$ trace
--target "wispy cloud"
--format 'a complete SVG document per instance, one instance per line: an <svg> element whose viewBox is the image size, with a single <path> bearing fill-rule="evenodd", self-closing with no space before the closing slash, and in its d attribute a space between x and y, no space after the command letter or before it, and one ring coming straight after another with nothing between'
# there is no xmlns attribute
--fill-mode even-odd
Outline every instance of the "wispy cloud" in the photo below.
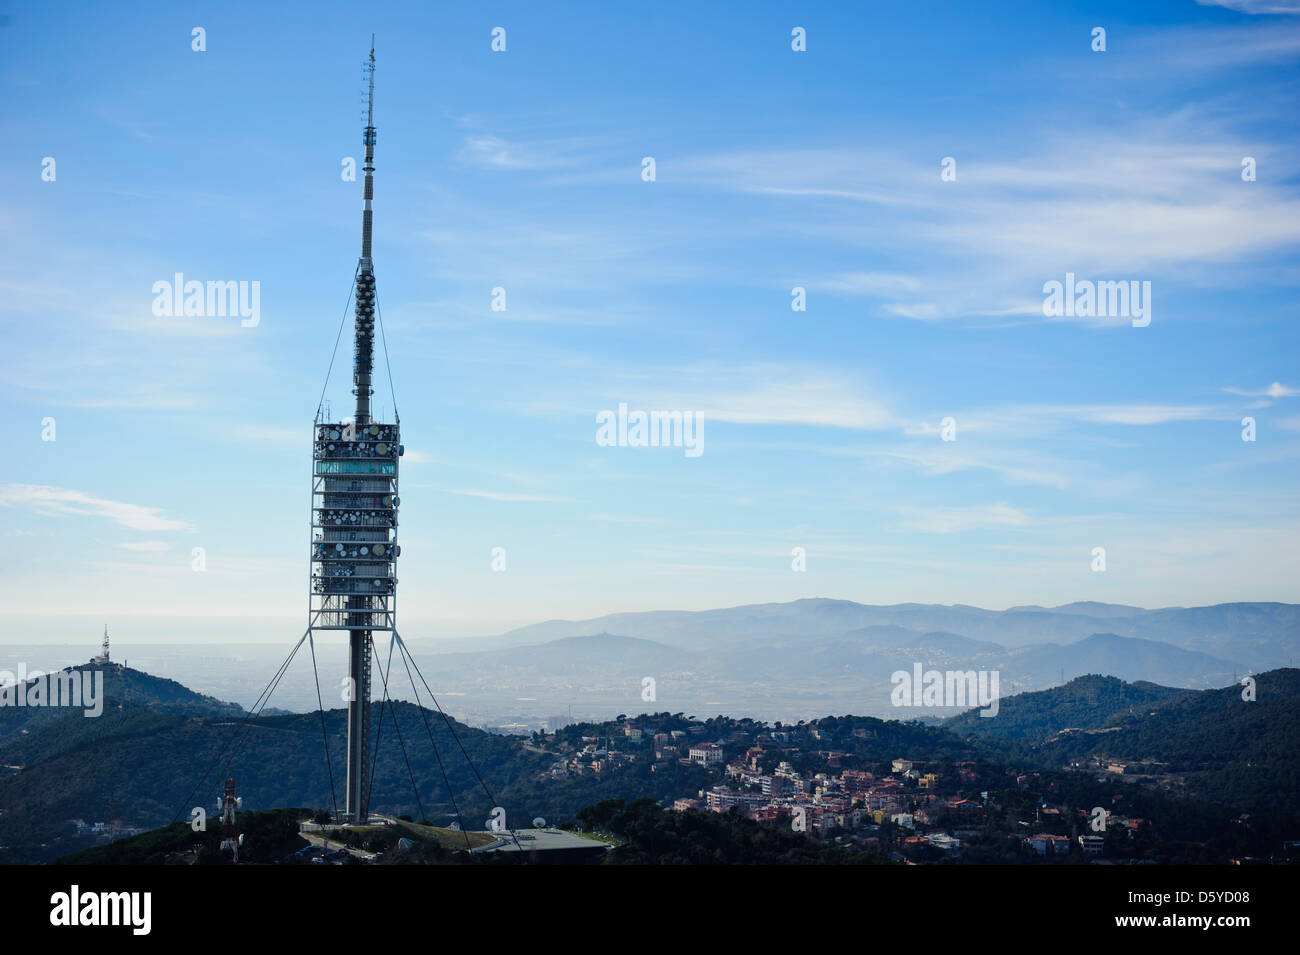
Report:
<svg viewBox="0 0 1300 955"><path fill-rule="evenodd" d="M745 392L701 396L695 405L706 420L743 424L796 424L858 429L884 428L893 422L893 418L882 405L874 401L842 392L834 384L816 381L774 383L760 386Z"/></svg>
<svg viewBox="0 0 1300 955"><path fill-rule="evenodd" d="M223 436L233 436L247 440L253 443L273 445L284 448L294 448L301 449L308 446L311 440L311 429L256 424L247 422L223 422L222 427Z"/></svg>
<svg viewBox="0 0 1300 955"><path fill-rule="evenodd" d="M955 444L949 443L938 446L862 450L861 454L866 457L898 462L914 467L931 476L943 475L968 470L988 470L1013 483L1038 485L1064 488L1068 482L1064 469L1040 461L1019 451L1000 449L990 452L960 451Z"/></svg>
<svg viewBox="0 0 1300 955"><path fill-rule="evenodd" d="M562 497L539 494L493 491L481 489L462 489L443 488L439 490L443 493L480 498L501 502L514 503L571 503L572 499Z"/></svg>
<svg viewBox="0 0 1300 955"><path fill-rule="evenodd" d="M537 147L507 142L494 134L478 134L467 138L461 151L461 158L477 164L508 169L544 169L569 164L565 159L544 153Z"/></svg>
<svg viewBox="0 0 1300 955"><path fill-rule="evenodd" d="M1232 387L1224 387L1223 391L1230 394L1246 397L1268 397L1273 398L1292 397L1300 395L1300 389L1285 386L1275 381L1264 389L1249 390Z"/></svg>
<svg viewBox="0 0 1300 955"><path fill-rule="evenodd" d="M26 507L40 514L50 516L90 516L109 520L121 526L142 531L197 531L197 527L190 523L163 517L161 508L126 503L95 497L77 490L49 486L20 484L0 485L0 506L15 507Z"/></svg>
<svg viewBox="0 0 1300 955"><path fill-rule="evenodd" d="M1283 14L1296 15L1300 14L1300 0L1195 0L1201 6L1219 6L1239 12L1253 15L1266 14Z"/></svg>
<svg viewBox="0 0 1300 955"><path fill-rule="evenodd" d="M116 544L118 548L136 552L161 552L170 550L170 544L163 541L140 541L138 542L127 542Z"/></svg>
<svg viewBox="0 0 1300 955"><path fill-rule="evenodd" d="M1138 426L1147 426L1175 422L1209 420L1218 416L1211 408L1197 406L1139 404L1123 405L1073 405L1050 406L1034 409L1038 414L1071 418L1086 422Z"/></svg>
<svg viewBox="0 0 1300 955"><path fill-rule="evenodd" d="M987 436L1017 439L1058 431L1075 424L1115 425L1141 427L1181 422L1231 420L1239 409L1223 405L1162 404L1138 402L1107 404L1022 404L989 409L974 409L952 413L961 434L976 433ZM940 419L936 418L910 424L904 429L907 436L932 437L941 435Z"/></svg>
<svg viewBox="0 0 1300 955"><path fill-rule="evenodd" d="M859 272L851 272L838 275L813 284L814 289L858 295L876 295L917 292L923 285L920 279L914 276L902 274Z"/></svg>
<svg viewBox="0 0 1300 955"><path fill-rule="evenodd" d="M958 180L941 183L937 155L931 163L869 145L856 150L838 147L715 154L684 165L699 186L803 202L806 232L840 244L876 247L886 241L896 268L888 272L838 272L803 283L828 294L870 297L881 301L881 313L926 321L972 315L1034 315L1041 321L1041 285L1072 270L1081 278L1187 277L1197 265L1234 263L1283 251L1300 243L1300 197L1294 185L1281 178L1242 183L1240 162L1247 155L1270 167L1284 161L1281 146L1245 142L1203 115L1144 116L1143 126L1095 128L1085 134L1092 148L1080 153L1076 139L1052 141L1018 155L965 157L957 145ZM1201 285L1230 279L1219 271L1191 277ZM854 204L874 207L866 220L851 211ZM1153 293L1159 310L1163 289Z"/></svg>
<svg viewBox="0 0 1300 955"><path fill-rule="evenodd" d="M620 515L604 513L588 514L588 519L604 523L656 524L665 523L664 518L658 517L646 517L627 515Z"/></svg>
<svg viewBox="0 0 1300 955"><path fill-rule="evenodd" d="M1029 524L1029 518L1024 512L1002 503L983 506L918 508L904 507L899 509L904 518L900 528L925 533L945 534L978 529L1021 527Z"/></svg>
<svg viewBox="0 0 1300 955"><path fill-rule="evenodd" d="M705 420L743 424L790 424L866 430L881 429L896 425L898 420L883 398L874 394L862 383L825 366L797 363L766 362L735 365L702 364L657 370L651 380L638 385L635 378L618 387L625 394L649 393L645 399L649 406L699 411Z"/></svg>

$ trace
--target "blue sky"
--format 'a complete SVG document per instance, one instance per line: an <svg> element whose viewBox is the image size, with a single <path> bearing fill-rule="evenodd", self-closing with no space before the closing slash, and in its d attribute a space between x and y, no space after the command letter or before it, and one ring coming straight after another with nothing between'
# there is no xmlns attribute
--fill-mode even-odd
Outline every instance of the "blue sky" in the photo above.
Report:
<svg viewBox="0 0 1300 955"><path fill-rule="evenodd" d="M486 633L541 619L647 609L693 609L812 596L1004 606L1100 599L1149 606L1298 598L1300 371L1296 368L1300 227L1300 21L1281 2L858 5L566 4L389 5L365 16L353 5L5 5L0 40L3 259L0 263L0 430L1 640L93 637L103 619L134 639L295 638L306 610L310 427L359 250L360 184L341 179L342 159L361 156L359 102L370 31L377 35L376 273L404 437L399 611L408 636ZM1043 285L1070 272L1082 279L1150 281L1152 322L1043 316ZM701 413L705 453L596 445L596 413L619 405ZM260 282L260 319L154 316L152 285L179 272L188 279ZM340 410L349 402L347 338L327 394ZM393 408L379 358L378 409ZM793 287L806 288L807 311L791 311ZM506 571L491 570L492 547L506 548ZM940 180L942 158L956 159L956 181ZM792 28L806 29L807 51L791 50ZM1257 441L1240 440L1246 415L1256 418ZM1257 180L1242 181L1242 157L1256 159ZM1095 26L1106 29L1106 52L1090 49ZM205 548L206 571L191 570L192 548ZM1106 572L1092 571L1094 547L1106 548ZM193 27L206 30L206 51L191 50ZM506 29L506 52L490 49L496 26ZM490 309L495 287L506 289L506 311Z"/></svg>

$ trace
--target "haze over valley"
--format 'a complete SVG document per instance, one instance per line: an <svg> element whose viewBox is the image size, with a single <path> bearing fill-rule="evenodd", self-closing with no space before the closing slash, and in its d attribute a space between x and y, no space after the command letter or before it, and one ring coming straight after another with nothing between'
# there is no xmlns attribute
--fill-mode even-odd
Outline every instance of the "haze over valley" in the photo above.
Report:
<svg viewBox="0 0 1300 955"><path fill-rule="evenodd" d="M649 708L705 717L715 715L794 721L835 713L894 718L927 716L923 707L902 713L890 703L891 674L920 664L927 670L998 670L1001 696L1049 688L1090 673L1195 690L1224 686L1243 674L1291 665L1300 644L1300 607L1290 603L1240 603L1151 610L1097 602L991 611L974 607L913 604L870 606L843 600L812 599L705 611L623 613L582 621L546 621L492 637L432 640L408 634L407 643L445 709L468 724L522 731L536 729L550 718L604 719ZM128 640L116 646L113 658L219 698L250 705L293 644L133 645ZM6 645L4 666L52 669L85 662L93 646ZM292 666L270 702L273 708L300 711L316 709L316 688L304 656ZM317 640L325 706L336 705L345 668L343 643ZM400 666L390 676L390 694L396 699L413 699ZM654 679L654 701L643 699L645 678ZM953 711L937 710L927 715L951 716Z"/></svg>

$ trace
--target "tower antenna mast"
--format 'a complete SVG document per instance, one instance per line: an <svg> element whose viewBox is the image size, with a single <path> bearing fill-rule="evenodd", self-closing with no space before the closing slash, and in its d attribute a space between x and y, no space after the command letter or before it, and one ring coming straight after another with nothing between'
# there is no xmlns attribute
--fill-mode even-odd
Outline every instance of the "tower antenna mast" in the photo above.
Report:
<svg viewBox="0 0 1300 955"><path fill-rule="evenodd" d="M374 151L376 140L376 130L374 124L374 72L375 68L374 39L372 33L372 45L366 69L368 74L368 95L367 120L364 132L365 157L364 164L364 196L361 251L356 280L355 336L354 365L355 423L358 428L369 424L372 386L375 302L375 281L373 271L372 250L374 167Z"/></svg>
<svg viewBox="0 0 1300 955"><path fill-rule="evenodd" d="M374 36L365 69L368 75L361 252L355 274L353 393L356 401L352 422L317 421L314 434L311 580L309 599L309 630L349 632L349 654L347 691L346 818L355 823L365 823L368 815L370 755L372 633L396 630L397 539L398 461L402 453L398 421L388 425L374 420L372 410L376 286L372 254L375 130L374 121Z"/></svg>

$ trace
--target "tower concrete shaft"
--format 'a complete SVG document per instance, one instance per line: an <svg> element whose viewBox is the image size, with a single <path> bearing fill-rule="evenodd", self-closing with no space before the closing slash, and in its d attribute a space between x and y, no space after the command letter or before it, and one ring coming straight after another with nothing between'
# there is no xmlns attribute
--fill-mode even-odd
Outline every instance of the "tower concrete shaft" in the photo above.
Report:
<svg viewBox="0 0 1300 955"><path fill-rule="evenodd" d="M365 149L362 235L361 253L355 281L354 362L355 427L358 431L370 425L376 290L372 258L374 148L376 141L373 112L375 60L373 39L367 68L368 80L367 122L364 132ZM348 727L346 773L346 813L353 822L364 823L368 819L370 709L371 697L370 674L372 632L368 629L354 629L349 632L349 684L353 695L348 707ZM352 596L348 598L349 609L369 609L370 597ZM349 623L369 623L369 614L355 614Z"/></svg>
<svg viewBox="0 0 1300 955"><path fill-rule="evenodd" d="M349 633L345 809L346 817L359 823L367 820L370 788L371 673L373 634L396 631L396 558L401 554L397 539L399 495L400 423L375 421L371 404L375 322L377 313L375 280L372 257L372 213L375 134L374 119L374 50L371 44L367 117L365 130L364 203L361 252L355 275L353 391L356 399L354 417L349 421L330 422L318 412L314 428L311 581L309 596L309 626L310 630Z"/></svg>

